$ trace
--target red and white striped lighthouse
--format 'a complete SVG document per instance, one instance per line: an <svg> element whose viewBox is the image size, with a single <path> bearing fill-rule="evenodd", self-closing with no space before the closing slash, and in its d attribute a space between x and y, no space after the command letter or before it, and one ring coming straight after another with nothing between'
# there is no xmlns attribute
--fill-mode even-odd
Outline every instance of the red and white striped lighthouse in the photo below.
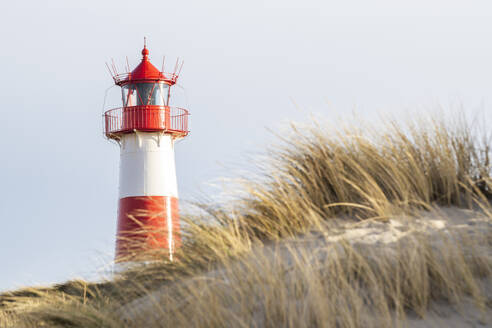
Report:
<svg viewBox="0 0 492 328"><path fill-rule="evenodd" d="M106 137L117 141L120 147L119 197L116 249L115 261L126 261L148 249L167 249L172 261L174 251L180 244L177 182L176 175L174 148L176 140L183 138L188 135L188 110L170 106L171 89L176 83L178 77L177 64L173 73L166 73L157 69L149 60L149 51L144 44L141 62L133 71L119 74L114 66L110 70L116 85L121 86L123 107L107 110L104 114Z"/></svg>

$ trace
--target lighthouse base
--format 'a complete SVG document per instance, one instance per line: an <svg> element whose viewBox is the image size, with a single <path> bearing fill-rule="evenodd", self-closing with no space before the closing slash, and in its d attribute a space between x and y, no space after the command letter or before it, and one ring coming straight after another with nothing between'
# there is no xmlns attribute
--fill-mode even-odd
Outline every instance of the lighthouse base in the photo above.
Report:
<svg viewBox="0 0 492 328"><path fill-rule="evenodd" d="M118 221L116 247L116 262L132 261L140 257L146 257L167 254L172 261L175 248L180 245L179 224L178 198L169 196L142 196L138 197L126 197L119 200Z"/></svg>

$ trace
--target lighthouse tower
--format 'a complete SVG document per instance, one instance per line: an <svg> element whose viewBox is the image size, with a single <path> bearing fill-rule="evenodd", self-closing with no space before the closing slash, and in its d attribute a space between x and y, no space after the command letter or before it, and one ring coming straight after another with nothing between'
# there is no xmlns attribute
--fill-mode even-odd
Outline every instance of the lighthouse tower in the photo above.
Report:
<svg viewBox="0 0 492 328"><path fill-rule="evenodd" d="M122 107L109 110L104 113L104 132L107 138L117 141L120 147L119 198L116 249L116 261L120 262L133 260L137 256L153 249L167 250L171 261L176 248L180 244L177 182L174 150L175 142L188 135L188 110L170 106L171 90L178 78L177 65L173 73L166 73L157 69L149 60L149 51L144 44L141 63L133 70L119 75L114 66L111 71L115 84L121 87L122 97Z"/></svg>

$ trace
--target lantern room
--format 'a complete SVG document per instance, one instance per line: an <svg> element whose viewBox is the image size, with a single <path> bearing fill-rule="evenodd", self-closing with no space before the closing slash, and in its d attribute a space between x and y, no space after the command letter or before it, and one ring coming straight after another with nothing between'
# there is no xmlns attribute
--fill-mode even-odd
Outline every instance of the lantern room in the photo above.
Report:
<svg viewBox="0 0 492 328"><path fill-rule="evenodd" d="M137 83L129 83L122 86L122 99L123 107L134 106L169 106L170 90L169 85L163 82L139 82Z"/></svg>
<svg viewBox="0 0 492 328"><path fill-rule="evenodd" d="M176 83L179 74L177 61L174 72L170 73L158 70L149 60L149 51L144 44L142 52L142 59L138 66L130 72L128 67L126 73L119 74L114 65L110 71L116 85L121 87L121 107L110 109L104 113L105 127L105 135L111 139L119 140L122 134L131 133L135 131L160 132L170 134L175 138L180 138L188 135L188 111L183 108L170 106L171 90Z"/></svg>

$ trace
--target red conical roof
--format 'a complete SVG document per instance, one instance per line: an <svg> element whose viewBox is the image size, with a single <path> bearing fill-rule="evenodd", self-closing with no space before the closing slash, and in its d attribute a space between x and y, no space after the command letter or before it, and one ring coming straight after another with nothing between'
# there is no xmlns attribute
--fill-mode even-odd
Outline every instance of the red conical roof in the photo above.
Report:
<svg viewBox="0 0 492 328"><path fill-rule="evenodd" d="M142 53L142 60L140 64L131 72L131 80L149 80L164 79L163 75L148 59L149 50L144 46Z"/></svg>
<svg viewBox="0 0 492 328"><path fill-rule="evenodd" d="M170 85L175 85L177 78L177 74L173 73L166 73L166 75L162 72L157 69L148 59L149 51L144 44L142 52L142 60L140 64L130 73L121 74L113 76L117 85L123 85L130 82L143 82L148 81L150 82L161 81L165 82Z"/></svg>

